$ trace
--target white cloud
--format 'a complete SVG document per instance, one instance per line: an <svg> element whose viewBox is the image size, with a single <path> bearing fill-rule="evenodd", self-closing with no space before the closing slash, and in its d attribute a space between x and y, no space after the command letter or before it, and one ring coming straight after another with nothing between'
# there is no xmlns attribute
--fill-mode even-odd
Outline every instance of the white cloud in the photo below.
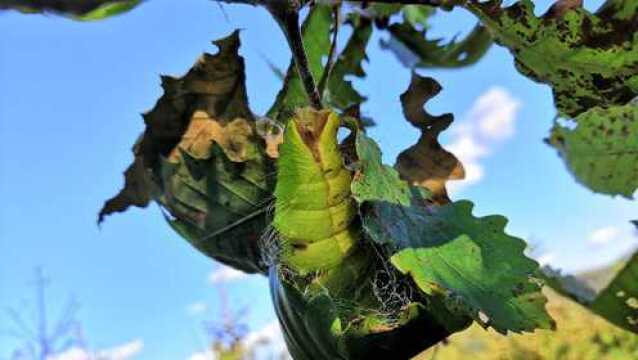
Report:
<svg viewBox="0 0 638 360"><path fill-rule="evenodd" d="M222 265L214 270L209 276L208 279L209 283L213 284L213 285L222 283L231 282L243 279L249 276L248 274L230 267Z"/></svg>
<svg viewBox="0 0 638 360"><path fill-rule="evenodd" d="M479 182L484 177L485 171L481 162L486 157L490 155L493 148L514 135L515 129L516 116L521 105L519 100L515 99L507 90L500 87L491 87L475 101L460 125L454 128L452 135L452 141L444 147L454 154L462 162L465 169L466 179L448 182L448 189L451 193L455 193L468 186Z"/></svg>
<svg viewBox="0 0 638 360"><path fill-rule="evenodd" d="M249 333L242 340L244 348L248 354L253 354L257 358L263 358L256 355L259 354L261 349L265 352L261 355L266 354L273 355L273 353L277 359L280 354L287 354L287 350L281 329L277 320L269 323L260 329ZM216 360L217 358L215 353L210 350L198 352L191 355L187 360Z"/></svg>
<svg viewBox="0 0 638 360"><path fill-rule="evenodd" d="M207 311L208 307L208 306L205 302L199 301L188 305L186 308L186 312L190 315L193 316L201 314Z"/></svg>
<svg viewBox="0 0 638 360"><path fill-rule="evenodd" d="M125 360L132 359L141 352L144 344L142 340L137 339L130 342L111 348L102 350L95 352L91 352L78 347L73 347L62 353L47 357L47 360Z"/></svg>
<svg viewBox="0 0 638 360"><path fill-rule="evenodd" d="M509 138L514 134L516 115L521 105L519 101L511 96L508 91L500 87L492 87L476 100L469 114L469 118L478 124L479 132L487 139L501 140Z"/></svg>
<svg viewBox="0 0 638 360"><path fill-rule="evenodd" d="M110 349L102 350L97 353L97 359L102 360L124 360L133 358L136 355L140 353L143 348L144 344L142 340L138 339L130 342Z"/></svg>
<svg viewBox="0 0 638 360"><path fill-rule="evenodd" d="M547 252L537 257L536 259L541 267L548 265L554 261L557 255L556 253L552 252Z"/></svg>
<svg viewBox="0 0 638 360"><path fill-rule="evenodd" d="M275 345L276 344L283 344L283 337L280 326L278 321L273 321L260 329L252 332L247 335L244 340L244 343L247 348L252 349L258 346L265 344Z"/></svg>
<svg viewBox="0 0 638 360"><path fill-rule="evenodd" d="M48 356L46 360L93 360L93 356L83 349L77 347L73 347L61 353L52 356Z"/></svg>
<svg viewBox="0 0 638 360"><path fill-rule="evenodd" d="M215 353L209 350L208 351L195 353L191 355L188 359L189 360L216 360L217 357L216 357Z"/></svg>
<svg viewBox="0 0 638 360"><path fill-rule="evenodd" d="M601 246L606 245L618 239L623 235L621 229L614 226L606 226L608 227L603 227L595 230L590 234L588 240L591 245L597 246Z"/></svg>

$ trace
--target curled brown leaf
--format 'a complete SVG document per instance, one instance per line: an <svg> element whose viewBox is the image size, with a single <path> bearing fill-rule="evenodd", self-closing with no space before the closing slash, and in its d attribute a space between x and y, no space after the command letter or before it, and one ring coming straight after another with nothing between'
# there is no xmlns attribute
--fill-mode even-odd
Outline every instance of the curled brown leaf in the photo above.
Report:
<svg viewBox="0 0 638 360"><path fill-rule="evenodd" d="M462 164L453 154L443 148L438 141L439 134L453 122L453 115L449 113L437 116L430 115L424 108L424 104L440 92L442 88L434 79L413 74L410 86L401 96L401 100L404 114L407 120L421 131L421 136L417 143L399 154L395 167L403 179L414 185L426 188L432 192L434 201L438 203L448 203L449 199L445 185L448 180L459 180L464 178L465 174Z"/></svg>

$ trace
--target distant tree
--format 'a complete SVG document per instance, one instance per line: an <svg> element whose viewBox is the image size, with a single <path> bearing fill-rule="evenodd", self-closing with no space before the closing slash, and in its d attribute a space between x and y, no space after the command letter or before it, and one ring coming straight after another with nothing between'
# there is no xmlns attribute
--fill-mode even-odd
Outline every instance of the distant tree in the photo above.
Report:
<svg viewBox="0 0 638 360"><path fill-rule="evenodd" d="M80 323L75 317L80 305L72 296L60 312L56 320L52 322L47 302L46 289L51 282L44 274L42 268L37 267L35 272L33 285L35 289L35 306L33 313L29 314L28 304L20 308L8 307L7 312L12 327L6 332L11 336L18 338L24 343L14 350L11 356L11 360L45 360L72 347L86 348Z"/></svg>
<svg viewBox="0 0 638 360"><path fill-rule="evenodd" d="M220 304L217 320L207 321L204 324L205 331L210 339L210 346L209 353L214 359L223 360L257 360L258 351L268 359L275 360L286 360L291 358L286 350L277 349L272 340L272 334L259 334L256 336L251 336L250 328L245 321L249 308L243 307L235 310L229 306L227 294L224 287L218 283L217 288L219 294Z"/></svg>

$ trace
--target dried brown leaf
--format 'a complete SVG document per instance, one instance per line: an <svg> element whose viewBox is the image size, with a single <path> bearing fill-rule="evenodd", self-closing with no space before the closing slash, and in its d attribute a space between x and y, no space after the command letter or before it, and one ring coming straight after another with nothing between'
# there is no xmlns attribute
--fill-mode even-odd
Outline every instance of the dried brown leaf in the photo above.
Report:
<svg viewBox="0 0 638 360"><path fill-rule="evenodd" d="M445 185L448 180L463 179L465 175L463 165L454 155L443 148L438 141L439 134L449 126L453 120L453 115L449 113L437 116L431 115L425 111L424 104L439 93L442 88L434 79L413 74L410 86L401 96L401 100L405 117L413 125L421 130L421 136L417 143L399 154L395 167L403 179L414 185L426 188L432 192L434 201L441 203L449 202Z"/></svg>

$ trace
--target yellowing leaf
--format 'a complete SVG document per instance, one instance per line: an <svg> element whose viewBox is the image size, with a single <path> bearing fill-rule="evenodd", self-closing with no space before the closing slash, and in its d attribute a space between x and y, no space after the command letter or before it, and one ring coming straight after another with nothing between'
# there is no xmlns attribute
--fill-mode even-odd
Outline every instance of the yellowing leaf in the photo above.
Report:
<svg viewBox="0 0 638 360"><path fill-rule="evenodd" d="M283 127L274 121L266 117L259 119L256 123L256 127L258 135L262 137L266 143L266 154L270 157L274 159L279 158L279 147L283 141L283 133L284 135Z"/></svg>
<svg viewBox="0 0 638 360"><path fill-rule="evenodd" d="M238 52L240 44L238 31L214 43L220 48L216 55L204 54L182 78L163 76L162 81L164 93L153 109L144 115L146 129L134 148L135 160L127 172L125 186L118 195L106 203L99 216L99 220L112 213L124 211L130 206L144 207L153 199L166 210L168 223L190 243L205 254L241 270L252 272L264 271L265 267L260 248L260 238L268 224L267 206L272 196L274 164L265 154L264 140L256 133L254 117L248 106L245 85L244 63Z"/></svg>
<svg viewBox="0 0 638 360"><path fill-rule="evenodd" d="M203 111L195 111L189 125L180 142L174 150L169 154L169 160L175 162L180 160L180 150L189 153L194 159L209 159L212 155L213 143L218 144L229 159L235 162L242 162L252 158L258 155L254 141L254 133L253 126L246 119L238 118L231 121L224 126Z"/></svg>

